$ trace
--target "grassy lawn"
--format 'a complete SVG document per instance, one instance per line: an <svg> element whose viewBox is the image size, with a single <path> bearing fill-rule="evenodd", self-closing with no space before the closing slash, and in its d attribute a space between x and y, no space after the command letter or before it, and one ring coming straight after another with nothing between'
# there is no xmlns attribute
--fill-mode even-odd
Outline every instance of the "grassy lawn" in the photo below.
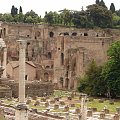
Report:
<svg viewBox="0 0 120 120"><path fill-rule="evenodd" d="M88 103L88 107L93 107L97 108L98 111L100 111L105 107L103 106L107 106L107 108L111 111L109 112L114 112L115 114L116 110L116 107L120 107L120 101L118 102L114 102L114 105L110 105L108 100L104 101L104 103L99 103L98 99L96 99L93 101Z"/></svg>

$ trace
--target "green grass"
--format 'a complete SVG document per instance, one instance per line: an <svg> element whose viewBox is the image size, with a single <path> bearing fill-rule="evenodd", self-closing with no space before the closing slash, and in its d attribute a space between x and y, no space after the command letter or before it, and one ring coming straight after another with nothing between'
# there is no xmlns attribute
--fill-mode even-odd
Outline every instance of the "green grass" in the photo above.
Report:
<svg viewBox="0 0 120 120"><path fill-rule="evenodd" d="M104 103L99 103L99 101L100 100L96 99L93 101L88 103L88 107L93 107L97 108L98 111L104 110L103 109L106 104L107 107L110 111L111 112L115 113L116 111L116 107L120 107L120 101L118 102L114 102L114 105L110 105L108 100L104 101Z"/></svg>

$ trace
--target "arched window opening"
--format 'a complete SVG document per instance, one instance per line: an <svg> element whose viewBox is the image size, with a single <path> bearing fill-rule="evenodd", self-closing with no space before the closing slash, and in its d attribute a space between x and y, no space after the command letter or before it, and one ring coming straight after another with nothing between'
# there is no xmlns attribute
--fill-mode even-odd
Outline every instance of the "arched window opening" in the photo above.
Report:
<svg viewBox="0 0 120 120"><path fill-rule="evenodd" d="M73 31L72 36L77 36L77 34L78 33L74 32Z"/></svg>
<svg viewBox="0 0 120 120"><path fill-rule="evenodd" d="M69 34L70 33L66 32L65 31L64 36L69 35Z"/></svg>
<svg viewBox="0 0 120 120"><path fill-rule="evenodd" d="M53 37L54 35L53 31L52 33L51 31L49 34L50 37Z"/></svg>
<svg viewBox="0 0 120 120"><path fill-rule="evenodd" d="M57 49L60 50L60 48Z"/></svg>
<svg viewBox="0 0 120 120"><path fill-rule="evenodd" d="M35 38L36 39L37 39L36 35Z"/></svg>
<svg viewBox="0 0 120 120"><path fill-rule="evenodd" d="M47 69L51 67L49 66L44 67Z"/></svg>
<svg viewBox="0 0 120 120"><path fill-rule="evenodd" d="M30 37L30 35L27 35L27 37Z"/></svg>
<svg viewBox="0 0 120 120"><path fill-rule="evenodd" d="M84 36L88 36L88 33L84 33Z"/></svg>
<svg viewBox="0 0 120 120"><path fill-rule="evenodd" d="M61 53L61 65L64 65L64 55L65 54Z"/></svg>
<svg viewBox="0 0 120 120"><path fill-rule="evenodd" d="M44 77L45 81L48 81L49 79L49 74L48 73L44 73Z"/></svg>
<svg viewBox="0 0 120 120"><path fill-rule="evenodd" d="M28 80L28 75L25 75L25 80Z"/></svg>
<svg viewBox="0 0 120 120"><path fill-rule="evenodd" d="M52 55L51 57L51 52L48 52L48 59L51 59Z"/></svg>

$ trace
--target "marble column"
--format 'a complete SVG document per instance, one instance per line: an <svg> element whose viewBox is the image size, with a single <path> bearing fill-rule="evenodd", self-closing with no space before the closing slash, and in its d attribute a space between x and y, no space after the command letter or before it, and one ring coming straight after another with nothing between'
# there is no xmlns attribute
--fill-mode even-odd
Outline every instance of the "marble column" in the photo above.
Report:
<svg viewBox="0 0 120 120"><path fill-rule="evenodd" d="M85 94L81 94L81 120L87 120L87 104L86 99L87 101L87 95Z"/></svg>
<svg viewBox="0 0 120 120"><path fill-rule="evenodd" d="M3 65L4 69L3 74L3 78L7 78L6 74L6 70L7 58L7 48L5 48L7 47L3 48L3 53L4 51L3 58Z"/></svg>
<svg viewBox="0 0 120 120"><path fill-rule="evenodd" d="M19 102L16 108L15 120L28 120L28 114L27 107L25 103L25 56L26 42L25 40L21 40L17 41L19 42Z"/></svg>

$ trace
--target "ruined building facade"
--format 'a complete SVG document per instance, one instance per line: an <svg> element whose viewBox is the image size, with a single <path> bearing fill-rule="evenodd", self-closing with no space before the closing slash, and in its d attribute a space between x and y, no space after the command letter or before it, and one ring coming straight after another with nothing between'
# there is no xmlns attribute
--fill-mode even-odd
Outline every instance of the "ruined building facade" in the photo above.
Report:
<svg viewBox="0 0 120 120"><path fill-rule="evenodd" d="M78 78L84 75L85 70L90 62L94 59L95 60L97 64L103 64L107 59L107 52L108 48L113 41L118 39L120 38L119 34L120 32L119 30L103 29L105 30L99 29L85 29L67 28L59 26L36 25L35 24L9 23L1 23L2 30L0 31L0 35L4 40L7 46L7 62L13 61L17 61L18 59L19 54L18 47L18 43L15 41L19 39L19 37L23 37L27 39L26 56L26 61L33 61L36 66L36 75L35 79L42 81L50 81L60 88L72 89L76 89L78 81Z"/></svg>

